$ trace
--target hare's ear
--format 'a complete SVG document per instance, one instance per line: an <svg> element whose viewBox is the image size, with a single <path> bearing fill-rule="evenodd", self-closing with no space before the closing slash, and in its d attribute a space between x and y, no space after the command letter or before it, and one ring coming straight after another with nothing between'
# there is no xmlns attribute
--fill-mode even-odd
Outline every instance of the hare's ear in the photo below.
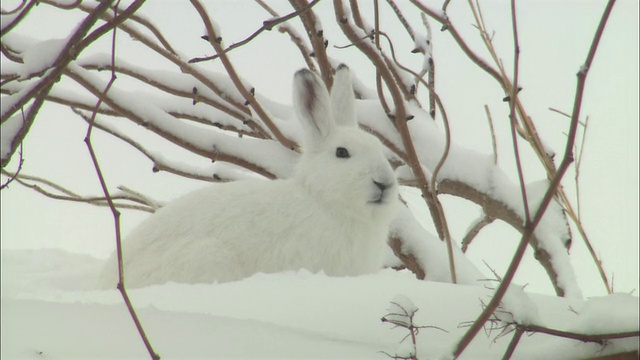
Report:
<svg viewBox="0 0 640 360"><path fill-rule="evenodd" d="M293 105L297 115L303 126L305 133L307 145L318 145L322 143L324 138L334 131L335 125L332 115L330 96L322 80L310 70L303 69L296 72L294 76L293 93Z"/></svg>
<svg viewBox="0 0 640 360"><path fill-rule="evenodd" d="M351 78L351 74L349 68L344 64L340 64L335 72L333 87L331 91L331 96L332 110L335 117L336 124L342 126L357 126L357 120L355 108L355 101Z"/></svg>

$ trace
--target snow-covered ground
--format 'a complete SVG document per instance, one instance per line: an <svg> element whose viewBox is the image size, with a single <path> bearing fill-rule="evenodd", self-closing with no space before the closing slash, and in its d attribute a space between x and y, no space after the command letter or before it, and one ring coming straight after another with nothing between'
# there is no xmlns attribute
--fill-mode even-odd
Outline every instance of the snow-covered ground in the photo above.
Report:
<svg viewBox="0 0 640 360"><path fill-rule="evenodd" d="M418 355L422 359L434 359L448 353L466 330L465 323L474 320L491 294L490 283L467 286L416 280L410 272L387 269L376 274L356 277L330 277L305 271L266 275L260 274L238 282L204 285L167 284L129 291L154 348L165 359L246 358L339 358L386 359L386 354L400 354L411 345L410 340L401 341L409 332L381 321L399 294L405 297L419 308L414 319L415 325L439 327L422 329L418 335ZM2 359L142 359L148 356L117 290L99 291L91 290L102 260L58 250L2 251ZM581 301L520 292L520 296L509 296L505 308L517 318L527 318L533 323L561 330L590 333L638 331L638 297L620 294ZM536 334L523 337L513 359L584 358L610 353L638 349L638 338L611 341L605 346ZM462 358L467 359L495 359L501 357L512 336L499 337L501 329L479 334Z"/></svg>

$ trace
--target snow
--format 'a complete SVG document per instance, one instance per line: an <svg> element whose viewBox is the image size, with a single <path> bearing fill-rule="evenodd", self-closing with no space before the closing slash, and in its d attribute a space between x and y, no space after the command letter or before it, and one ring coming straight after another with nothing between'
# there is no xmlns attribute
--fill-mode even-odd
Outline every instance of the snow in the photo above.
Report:
<svg viewBox="0 0 640 360"><path fill-rule="evenodd" d="M591 298L584 302L581 307L574 309L577 313L577 321L571 326L571 330L577 332L582 332L588 334L596 334L633 331L638 330L638 325L640 321L639 316L638 298L629 294L619 293L615 293L609 296Z"/></svg>
<svg viewBox="0 0 640 360"><path fill-rule="evenodd" d="M22 113L17 113L19 114L14 115L8 119L0 125L0 155L3 160L11 154L11 146L18 133L22 128L24 124L23 115Z"/></svg>
<svg viewBox="0 0 640 360"><path fill-rule="evenodd" d="M508 323L516 323L526 325L537 323L539 323L538 317L539 319L538 307L528 294L524 291L524 287L512 284L508 289L501 303L500 309L496 312L496 316L501 320Z"/></svg>
<svg viewBox="0 0 640 360"><path fill-rule="evenodd" d="M494 164L492 156L474 151L452 142L447 157L437 176L439 181L448 179L462 182L504 204L520 218L524 224L525 214L520 187L517 183L510 180L501 168ZM541 248L547 251L550 255L553 268L557 273L558 284L564 289L566 296L581 298L582 293L577 283L576 277L565 245L570 236L568 225L563 210L557 202L552 201L537 228L535 234ZM443 154L445 146L444 136L427 114L425 110L413 106L407 109L415 118L408 123L416 146L416 151L422 162L430 171L434 171L436 166ZM548 187L549 181L545 179L526 184L529 210L532 220Z"/></svg>
<svg viewBox="0 0 640 360"><path fill-rule="evenodd" d="M278 177L287 177L291 172L295 154L277 143L269 140L250 138L245 138L241 140L236 136L231 136L212 130L199 128L193 125L176 122L174 118L147 100L143 97L135 96L130 92L122 89L112 88L106 96L114 101L126 111L134 115L140 125L150 126L162 133L177 137L196 149L207 153L218 150L227 154L237 156L242 159L254 159L257 164L264 166ZM90 72L72 63L68 70L97 89L103 89L107 83Z"/></svg>
<svg viewBox="0 0 640 360"><path fill-rule="evenodd" d="M19 73L23 78L27 78L33 74L37 74L53 66L54 62L58 57L67 44L67 39L49 39L37 43L28 48L24 53L23 59L24 63Z"/></svg>
<svg viewBox="0 0 640 360"><path fill-rule="evenodd" d="M488 299L492 291L480 286L467 286L416 280L410 272L385 269L376 274L354 277L330 277L322 273L314 274L304 271L255 275L242 281L218 284L187 285L173 283L128 291L155 350L165 359L228 358L322 358L385 359L383 352L394 354L410 346L399 342L409 333L379 319L402 308L412 314L415 326L436 326L446 331L433 328L420 329L417 337L419 358L437 358L447 353L467 328L460 324L474 319L481 309L480 299ZM89 286L103 260L53 249L32 251L2 250L2 343L1 354L3 359L78 358L107 359L122 358L143 359L148 357L117 290L93 290ZM621 294L582 301L519 292L508 296L506 302L527 314L529 300L537 305L541 321L553 320L551 324L567 330L580 329L595 332L638 331L638 297ZM613 340L606 346L536 335L522 338L515 359L537 359L550 353L561 354L570 351L577 356L592 356L630 349L638 349L637 340ZM477 337L460 359L495 359L503 354L510 337L496 338L497 332Z"/></svg>

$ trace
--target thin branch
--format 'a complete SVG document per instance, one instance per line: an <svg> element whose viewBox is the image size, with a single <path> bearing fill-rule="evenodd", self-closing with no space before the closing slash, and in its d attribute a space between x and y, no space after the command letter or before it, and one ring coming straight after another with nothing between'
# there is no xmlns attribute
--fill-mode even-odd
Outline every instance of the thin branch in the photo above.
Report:
<svg viewBox="0 0 640 360"><path fill-rule="evenodd" d="M387 103L383 89L382 82L382 76L380 71L376 65L376 90L382 106L384 111L387 116L391 116L391 111ZM380 29L379 8L379 4L378 0L374 0L374 17L375 35L375 45L377 49L381 52L380 37L382 33Z"/></svg>
<svg viewBox="0 0 640 360"><path fill-rule="evenodd" d="M24 0L21 5L14 10L6 13L3 12L3 15L8 15L20 11L20 14L13 19L13 21L3 26L1 32L1 36L3 36L11 31L18 23L24 19L33 7L35 5L37 5L38 0L32 0L25 6Z"/></svg>
<svg viewBox="0 0 640 360"><path fill-rule="evenodd" d="M298 145L293 141L285 137L277 126L273 122L255 98L244 86L227 55L219 42L215 40L218 36L205 9L198 0L191 0L191 3L199 14L207 29L210 43L219 55L222 63L235 86L240 93L253 109L278 141L287 148L293 150L298 148Z"/></svg>
<svg viewBox="0 0 640 360"><path fill-rule="evenodd" d="M489 107L485 104L484 107L487 118L489 125L492 143L492 146L494 158L494 164L498 165L498 154L497 145L494 126L492 118Z"/></svg>
<svg viewBox="0 0 640 360"><path fill-rule="evenodd" d="M285 32L290 36L290 38L299 50L308 68L313 71L317 71L315 65L311 57L311 53L308 49L302 38L296 31L286 24L284 24L277 29L282 33ZM274 17L279 17L279 14L261 0L255 0L262 7Z"/></svg>
<svg viewBox="0 0 640 360"><path fill-rule="evenodd" d="M213 98L208 96L204 96L197 91L197 87L194 87L195 90L187 91L182 90L174 86L168 82L161 82L142 74L126 65L118 65L113 69L108 65L86 63L82 63L82 67L88 70L110 70L108 71L114 70L117 72L130 76L151 86L173 95L179 96L185 98L191 99L195 102L201 102L228 114L239 121L243 121L246 119L246 115L233 109ZM255 131L264 132L264 130L259 127L254 129Z"/></svg>
<svg viewBox="0 0 640 360"><path fill-rule="evenodd" d="M425 269L421 265L419 261L413 253L403 251L402 243L403 244L402 239L396 236L393 236L388 239L388 243L393 252L396 257L402 261L403 265L415 275L418 280L424 280L426 276Z"/></svg>
<svg viewBox="0 0 640 360"><path fill-rule="evenodd" d="M195 78L220 97L247 116L251 115L250 110L223 91L206 75L188 63L151 40L139 32L137 28L134 28L125 22L120 24L117 26L130 35L134 39L138 41L179 67L182 72L189 74ZM113 16L106 12L102 17L107 21L111 21ZM84 11L87 12L91 11L91 8L81 4L79 8Z"/></svg>
<svg viewBox="0 0 640 360"><path fill-rule="evenodd" d="M620 339L636 337L640 337L640 331L636 330L632 331L614 333L592 334L586 334L554 329L536 325L525 325L519 324L516 326L526 332L531 332L545 334L563 338L571 339L586 342L592 342L601 344L606 340Z"/></svg>
<svg viewBox="0 0 640 360"><path fill-rule="evenodd" d="M81 196L49 180L30 175L13 173L2 169L2 174L14 178L16 182L45 196L57 200L84 203L97 206L109 206L105 196ZM137 197L126 195L112 195L115 205L119 209L128 209L149 212L154 212L154 207ZM64 195L54 193L45 189L41 186L27 181L32 181L46 185L54 189ZM121 200L135 202L143 205L138 205L123 203L115 203L116 200Z"/></svg>
<svg viewBox="0 0 640 360"><path fill-rule="evenodd" d="M575 182L576 192L577 210L578 218L581 219L581 207L580 184L580 170L583 158L584 144L585 144L588 127L589 116L588 118L587 116L583 127L584 129L581 142L579 151L577 151L576 161L575 166Z"/></svg>
<svg viewBox="0 0 640 360"><path fill-rule="evenodd" d="M463 52L478 66L499 82L502 83L502 78L497 71L488 64L475 53L471 49L461 36L454 25L451 22L448 16L442 16L442 14L432 10L421 3L417 0L411 0L409 1L421 10L435 20L441 23L446 30L450 33Z"/></svg>
<svg viewBox="0 0 640 360"><path fill-rule="evenodd" d="M462 240L461 245L461 249L464 254L467 251L468 247L474 239L484 227L492 223L496 218L486 215L485 215L475 223L469 230Z"/></svg>
<svg viewBox="0 0 640 360"><path fill-rule="evenodd" d="M527 226L510 265L503 279L490 302L459 342L454 351L454 357L458 358L499 305L503 298L513 278L532 235L556 192L562 178L573 160L573 150L586 80L587 75L594 57L608 19L616 0L609 0L603 14L589 51L587 58L577 75L577 85L573 111L565 150L565 154L556 174L543 198L532 222Z"/></svg>
<svg viewBox="0 0 640 360"><path fill-rule="evenodd" d="M190 171L179 168L169 163L161 157L156 156L144 147L142 145L125 134L115 129L104 126L101 122L95 120L93 126L123 141L137 150L150 160L153 164L152 172L164 171L187 178L209 182L220 181L227 181L231 180L223 177L214 173L210 175L206 176ZM91 117L77 109L73 109L73 111L89 124L91 121Z"/></svg>
<svg viewBox="0 0 640 360"><path fill-rule="evenodd" d="M269 178L275 178L275 175L265 168L251 162L243 158L211 149L205 149L195 144L164 128L162 128L153 123L148 122L130 109L125 107L106 93L102 98L104 103L130 120L150 130L171 142L180 146L194 153L216 161L223 161L236 164L249 170ZM65 71L65 75L79 83L82 86L98 97L101 97L101 92L90 79L85 78L85 76L72 67Z"/></svg>
<svg viewBox="0 0 640 360"><path fill-rule="evenodd" d="M152 360L159 360L160 356L155 352L148 338L126 291L124 277L124 267L122 254L120 220L120 212L116 207L109 191L96 154L91 141L91 137L97 111L100 107L101 103L116 79L115 71L112 71L110 80L105 87L97 102L84 140L99 180L99 182L114 219L116 246L116 250L118 262L118 282L117 287L121 294L132 319L145 346ZM118 19L117 13L114 12L113 22L114 22L112 43L111 56L112 68L115 63L115 55L116 33L115 23Z"/></svg>
<svg viewBox="0 0 640 360"><path fill-rule="evenodd" d="M8 180L3 184L0 186L0 190L4 189L4 188L8 187L9 184L14 181L21 171L23 167L24 162L23 153L23 143L21 142L19 146L18 152L19 156L19 160L17 169L14 174L10 175ZM22 118L24 124L24 111L21 111ZM2 168L3 174L4 172L4 168Z"/></svg>
<svg viewBox="0 0 640 360"><path fill-rule="evenodd" d="M400 64L396 58L392 42L385 33L379 33L384 36L389 42L392 57L397 66L411 74L428 89L431 97L435 101L442 116L445 129L445 148L441 157L435 167L430 182L430 189L436 189L436 182L438 175L448 156L450 150L451 140L450 129L447 115L443 103L433 87L425 82L420 76L410 69ZM435 191L430 192L431 200L435 207L436 213L439 218L433 222L439 222L442 227L442 235L441 239L446 242L451 276L453 283L457 283L455 260L453 250L453 244L449 230L444 210L439 200ZM428 198L426 203L429 203Z"/></svg>
<svg viewBox="0 0 640 360"><path fill-rule="evenodd" d="M510 97L510 111L509 116L510 120L512 141L514 153L518 176L523 203L525 218L525 226L529 224L531 220L527 193L522 164L519 150L518 139L516 133L516 126L517 122L515 110L515 104L517 103L518 95L519 65L519 56L520 54L515 0L511 0L511 15L514 44L514 71L513 75L514 83Z"/></svg>
<svg viewBox="0 0 640 360"><path fill-rule="evenodd" d="M1 167L5 167L18 146L26 136L29 131L37 113L44 102L44 96L48 93L62 73L65 68L84 48L81 44L83 38L89 31L97 21L100 16L107 10L112 1L103 1L96 6L94 10L90 13L76 29L69 39L67 43L55 59L51 68L42 72L43 76L33 88L21 95L19 99L2 111L0 122L3 122L10 117L19 109L26 105L28 101L35 99L30 108L27 114L25 123L15 138L11 141L9 153L6 157L1 160Z"/></svg>
<svg viewBox="0 0 640 360"><path fill-rule="evenodd" d="M549 179L552 179L556 173L555 165L551 156L547 153L534 125L518 98L516 100L517 110L525 129L518 128L518 133L529 142L532 148L545 168ZM609 281L603 268L601 260L599 259L579 218L572 206L570 201L563 188L559 186L557 194L560 199L567 214L574 222L590 254L608 293L612 293L611 287ZM491 37L489 37L484 26L484 22L478 3L476 11L476 6L469 0L469 4L476 19L477 26L481 33L487 47L494 60L499 66L501 72L502 80L494 76L498 81L508 94L509 93L510 85L509 81L491 43ZM554 109L550 110L560 112Z"/></svg>
<svg viewBox="0 0 640 360"><path fill-rule="evenodd" d="M391 0L386 0L388 4L392 9L394 12L396 16L407 32L411 38L411 39L415 41L415 33L413 29L404 16L401 11L395 3L395 1Z"/></svg>
<svg viewBox="0 0 640 360"><path fill-rule="evenodd" d="M261 27L245 39L235 43L234 43L222 51L227 54L231 51L249 43L263 32L266 31L270 31L277 25L283 23L300 15L312 9L320 0L315 0L303 8L281 17L276 18L263 21L263 26ZM217 54L205 57L198 57L190 59L188 63L195 63L217 59L220 55L220 53L215 53ZM270 9L268 6L260 1L261 5Z"/></svg>
<svg viewBox="0 0 640 360"><path fill-rule="evenodd" d="M300 13L299 17L307 33L313 49L313 55L315 58L320 69L321 76L328 90L331 89L333 81L333 70L328 58L326 51L326 47L329 41L324 38L324 33L319 26L319 21L313 11L306 11ZM288 0L295 9L300 11L308 6L307 0Z"/></svg>
<svg viewBox="0 0 640 360"><path fill-rule="evenodd" d="M490 217L501 220L508 224L524 235L526 230L524 226L525 220L508 206L504 203L477 189L470 185L460 181L448 179L441 179L438 185L438 194L446 194L462 198L472 202L480 206L485 214ZM540 241L535 234L532 234L528 244L533 248L535 258L545 270L558 296L565 296L565 289L558 282L558 276L559 270L556 270L554 263L551 258L550 252L545 249Z"/></svg>
<svg viewBox="0 0 640 360"><path fill-rule="evenodd" d="M438 206L434 201L434 196L431 192L428 181L418 157L412 139L407 122L408 122L404 100L394 76L385 62L380 56L376 48L361 40L349 23L347 18L343 10L343 4L341 0L334 0L334 7L336 19L342 30L349 40L357 46L370 60L380 72L381 76L390 92L395 108L395 114L392 116L394 123L400 134L407 153L407 164L412 171L418 184L417 186L420 190L427 203L438 234L441 239L445 238L442 221L438 211Z"/></svg>
<svg viewBox="0 0 640 360"><path fill-rule="evenodd" d="M524 330L519 327L517 327L511 341L510 342L502 358L502 360L509 360L513 354L514 351L518 344L520 339L524 332Z"/></svg>

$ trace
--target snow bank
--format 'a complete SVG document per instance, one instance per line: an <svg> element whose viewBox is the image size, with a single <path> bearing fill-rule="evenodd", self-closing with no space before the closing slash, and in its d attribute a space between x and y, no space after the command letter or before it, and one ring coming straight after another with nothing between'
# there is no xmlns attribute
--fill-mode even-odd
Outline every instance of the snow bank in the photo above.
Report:
<svg viewBox="0 0 640 360"><path fill-rule="evenodd" d="M437 358L447 353L467 329L462 324L474 320L493 292L480 286L467 286L416 280L412 273L387 269L376 274L357 277L331 277L304 271L265 275L261 274L236 282L205 285L168 284L130 291L130 296L157 352L165 359L228 358L336 358L387 359L382 352L395 353L407 332L379 320L390 311L391 300L415 311L414 322L417 326L436 326L446 331L428 328L421 329L417 338L419 359ZM29 251L3 250L2 257L3 290L2 295L2 344L1 355L3 359L63 359L78 358L107 359L120 358L143 359L148 357L118 292L87 290L86 286L96 275L91 269L100 268L101 260L56 250ZM521 293L509 302L518 310L519 303L534 303L542 323L566 330L579 329L586 331L624 331L638 329L638 297L618 295L584 301ZM637 338L624 341L613 340L605 347L538 334L523 337L513 359L536 359L561 354L571 354L579 358L638 348ZM463 355L461 359L493 359L501 357L511 337L496 338L498 332L490 332L487 336L480 334ZM7 287L5 279L11 279L13 284Z"/></svg>

